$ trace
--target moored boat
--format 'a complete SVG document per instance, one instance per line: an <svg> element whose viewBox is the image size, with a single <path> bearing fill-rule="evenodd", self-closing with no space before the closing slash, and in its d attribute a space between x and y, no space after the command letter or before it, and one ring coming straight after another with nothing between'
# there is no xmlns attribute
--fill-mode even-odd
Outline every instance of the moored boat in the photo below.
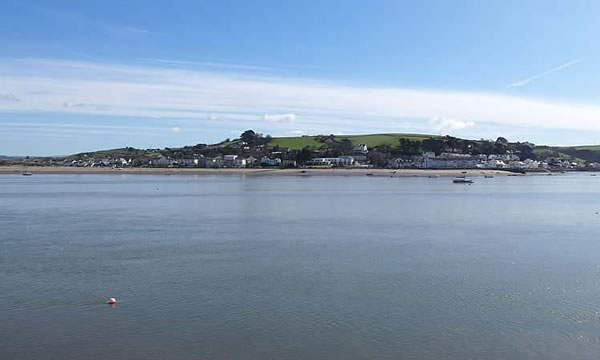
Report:
<svg viewBox="0 0 600 360"><path fill-rule="evenodd" d="M458 177L453 180L453 183L469 184L473 183L473 180L466 178L462 177Z"/></svg>

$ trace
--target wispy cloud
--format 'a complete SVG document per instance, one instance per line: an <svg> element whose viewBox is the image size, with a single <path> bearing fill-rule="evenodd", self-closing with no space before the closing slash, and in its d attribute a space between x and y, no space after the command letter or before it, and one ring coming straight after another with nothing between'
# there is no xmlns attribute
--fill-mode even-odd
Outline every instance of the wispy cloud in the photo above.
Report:
<svg viewBox="0 0 600 360"><path fill-rule="evenodd" d="M547 75L554 73L571 66L580 63L584 61L584 58L580 58L573 60L563 64L541 73L527 78L516 82L509 85L505 88L523 87L536 80Z"/></svg>
<svg viewBox="0 0 600 360"><path fill-rule="evenodd" d="M101 26L102 30L110 35L123 36L137 36L149 34L150 32L149 30L140 28L139 27L119 25L113 24L106 24Z"/></svg>
<svg viewBox="0 0 600 360"><path fill-rule="evenodd" d="M171 128L171 131L174 133L178 133L182 130L181 129L180 127L175 127Z"/></svg>
<svg viewBox="0 0 600 360"><path fill-rule="evenodd" d="M113 36L121 36L128 37L149 34L151 31L136 26L119 24L108 22L104 22L98 21L95 17L86 15L71 10L45 7L38 6L40 7L31 7L31 10L44 15L44 16L70 24L80 29L88 29L94 31L100 31Z"/></svg>
<svg viewBox="0 0 600 360"><path fill-rule="evenodd" d="M37 60L0 60L0 84L22 97L23 101L0 101L0 111L23 112L42 112L161 118L187 122L186 129L227 124L228 128L259 128L279 129L280 134L301 128L310 133L348 133L370 131L426 131L433 126L440 131L461 131L471 126L489 124L538 128L575 129L600 131L600 106L547 101L529 98L486 93L397 88L357 87L339 85L317 80L303 80L246 74L187 70L159 67L114 65L88 62ZM438 119L433 125L430 119Z"/></svg>
<svg viewBox="0 0 600 360"><path fill-rule="evenodd" d="M242 64L236 64L216 62L197 61L170 59L151 58L147 58L142 60L147 60L156 63L172 65L180 65L200 67L205 67L220 68L236 70L271 70L271 68L262 66Z"/></svg>
<svg viewBox="0 0 600 360"><path fill-rule="evenodd" d="M7 102L20 102L22 101L13 94L9 92L10 93L0 93L0 102L4 101Z"/></svg>
<svg viewBox="0 0 600 360"><path fill-rule="evenodd" d="M98 111L106 111L108 108L108 106L104 104L96 104L80 103L76 103L67 101L63 103L63 107L69 109L69 108L74 109L82 109L86 108L91 109Z"/></svg>
<svg viewBox="0 0 600 360"><path fill-rule="evenodd" d="M6 122L0 121L0 133L5 134L4 136L19 134L27 134L27 136L44 137L68 137L75 138L85 136L104 136L108 137L121 136L145 136L149 135L156 136L163 134L167 131L174 131L166 127L148 126L140 125L136 126L110 125L86 124L63 123L47 122Z"/></svg>

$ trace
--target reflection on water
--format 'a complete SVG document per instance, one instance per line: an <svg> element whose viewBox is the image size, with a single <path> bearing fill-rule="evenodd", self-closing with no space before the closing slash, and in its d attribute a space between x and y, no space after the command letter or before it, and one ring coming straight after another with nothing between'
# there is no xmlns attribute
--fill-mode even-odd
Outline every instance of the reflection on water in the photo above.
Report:
<svg viewBox="0 0 600 360"><path fill-rule="evenodd" d="M600 349L600 216L599 178L581 175L555 176L476 178L472 186L453 184L449 178L295 177L276 178L145 176L40 175L30 177L0 175L0 347L3 359L89 358L174 359L189 358L238 359L596 359ZM105 302L114 295L119 301L113 308Z"/></svg>

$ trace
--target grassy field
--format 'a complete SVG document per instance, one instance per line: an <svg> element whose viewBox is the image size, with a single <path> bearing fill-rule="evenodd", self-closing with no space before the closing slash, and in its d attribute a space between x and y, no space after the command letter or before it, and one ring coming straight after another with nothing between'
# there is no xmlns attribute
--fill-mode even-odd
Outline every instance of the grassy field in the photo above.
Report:
<svg viewBox="0 0 600 360"><path fill-rule="evenodd" d="M393 147L398 147L400 138L404 138L412 140L423 140L432 137L437 137L433 135L414 134L394 133L390 133L386 134L352 135L335 135L335 139L338 141L345 139L351 140L353 144L365 144L370 148L371 148L381 145L387 145ZM272 146L276 146L285 147L298 150L307 147L314 148L314 149L322 147L324 144L318 141L317 140L318 136L302 136L300 137L276 137L267 145Z"/></svg>
<svg viewBox="0 0 600 360"><path fill-rule="evenodd" d="M117 148L115 149L99 150L99 151L83 153L75 154L68 156L67 159L71 159L80 158L84 157L86 155L89 157L97 158L108 157L113 157L119 154L127 154L127 149L125 148Z"/></svg>
<svg viewBox="0 0 600 360"><path fill-rule="evenodd" d="M317 136L303 136L301 137L281 137L273 138L268 144L268 146L276 146L300 150L306 147L315 148L319 148L325 144L317 141Z"/></svg>
<svg viewBox="0 0 600 360"><path fill-rule="evenodd" d="M417 134L389 133L391 134L380 134L360 135L356 135L340 136L340 138L347 138L351 140L354 144L365 144L369 147L375 147L381 145L386 145L394 147L397 147L401 138L409 139L413 141L417 140L421 141L436 136L419 134Z"/></svg>
<svg viewBox="0 0 600 360"><path fill-rule="evenodd" d="M577 146L571 147L577 150L585 150L596 151L600 151L600 145L587 145L583 146Z"/></svg>
<svg viewBox="0 0 600 360"><path fill-rule="evenodd" d="M564 159L580 162L584 162L586 160L573 154L567 153L573 150L577 150L576 147L557 148L553 147L538 147L533 150L534 154L540 158L554 157L558 157Z"/></svg>

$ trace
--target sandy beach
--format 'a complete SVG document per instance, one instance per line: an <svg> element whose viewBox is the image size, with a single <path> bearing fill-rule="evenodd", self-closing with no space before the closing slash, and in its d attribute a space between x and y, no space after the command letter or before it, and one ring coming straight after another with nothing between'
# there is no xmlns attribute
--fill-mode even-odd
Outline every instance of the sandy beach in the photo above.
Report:
<svg viewBox="0 0 600 360"><path fill-rule="evenodd" d="M467 170L455 169L457 170L409 169L361 169L357 168L345 169L277 169L251 168L232 169L226 168L127 168L120 169L104 168L64 167L57 166L49 167L0 166L0 174L21 174L28 171L34 174L102 174L115 175L119 174L136 175L224 175L247 176L380 176L415 177L442 176L453 177L464 174L471 177L489 175L504 176L515 173L499 170L483 170L479 169Z"/></svg>

